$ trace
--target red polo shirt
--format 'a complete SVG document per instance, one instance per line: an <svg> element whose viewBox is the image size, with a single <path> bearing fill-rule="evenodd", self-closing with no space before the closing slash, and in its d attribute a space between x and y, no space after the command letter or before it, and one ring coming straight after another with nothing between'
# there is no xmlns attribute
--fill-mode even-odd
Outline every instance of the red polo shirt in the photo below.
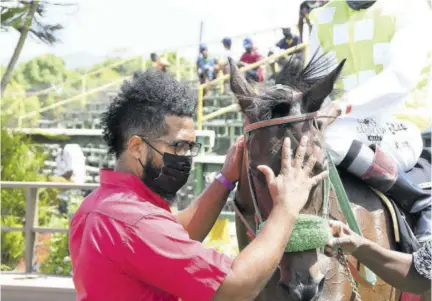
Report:
<svg viewBox="0 0 432 301"><path fill-rule="evenodd" d="M176 301L180 298L184 301L197 301L210 300L230 270L232 259L212 249L205 248L200 242L191 240L187 232L171 213L166 202L144 185L140 179L134 175L106 170L100 170L101 185L84 200L71 222L69 245L73 270L73 279L77 294L77 300L109 301L140 300Z"/></svg>
<svg viewBox="0 0 432 301"><path fill-rule="evenodd" d="M251 52L244 52L240 59L240 61L248 64L252 64L257 62L264 58L260 55L256 49L255 49ZM253 70L257 70L257 74L259 79L259 82L262 82L264 78L263 70L262 66L260 66L256 68Z"/></svg>
<svg viewBox="0 0 432 301"><path fill-rule="evenodd" d="M258 53L259 52L255 49L251 52L244 52L240 59L240 61L248 64L252 64L255 63L259 61L264 58Z"/></svg>

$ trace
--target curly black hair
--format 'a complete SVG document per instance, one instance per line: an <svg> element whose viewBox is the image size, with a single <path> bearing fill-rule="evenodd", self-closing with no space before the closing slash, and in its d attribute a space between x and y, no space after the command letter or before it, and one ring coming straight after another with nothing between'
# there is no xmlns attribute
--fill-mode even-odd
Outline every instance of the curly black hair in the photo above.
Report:
<svg viewBox="0 0 432 301"><path fill-rule="evenodd" d="M135 72L132 79L123 83L119 93L108 107L106 112L102 113L101 119L103 130L103 137L108 146L110 153L114 153L117 159L122 154L125 149L128 139L134 135L141 135L150 138L156 138L165 134L167 129L165 122L165 116L170 115L185 117L193 117L196 111L197 101L187 86L182 84L177 81L167 73L149 69L146 72L140 71Z"/></svg>

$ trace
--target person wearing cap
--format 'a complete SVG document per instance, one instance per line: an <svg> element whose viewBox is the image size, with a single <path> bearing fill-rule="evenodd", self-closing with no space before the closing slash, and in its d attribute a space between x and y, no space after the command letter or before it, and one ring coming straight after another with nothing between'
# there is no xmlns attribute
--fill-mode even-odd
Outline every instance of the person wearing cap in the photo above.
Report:
<svg viewBox="0 0 432 301"><path fill-rule="evenodd" d="M228 61L229 56L231 58L235 61L239 60L238 59L237 55L233 53L232 46L232 40L230 37L226 37L222 39L222 43L224 51L223 55L218 59L218 65L223 74L226 75L230 73L230 67ZM229 80L225 80L224 83L225 87L224 89L224 93L228 92L229 88Z"/></svg>
<svg viewBox="0 0 432 301"><path fill-rule="evenodd" d="M206 44L202 43L199 48L199 56L197 62L197 70L200 81L201 85L202 84L208 81L215 79L216 75L216 60L208 57L208 48Z"/></svg>
<svg viewBox="0 0 432 301"><path fill-rule="evenodd" d="M291 32L291 28L287 27L288 28L282 28L282 30L283 38L275 45L279 48L283 50L285 50L295 46L299 44L301 42L300 41L299 37L295 35Z"/></svg>
<svg viewBox="0 0 432 301"><path fill-rule="evenodd" d="M282 30L283 38L276 43L275 47L274 47L269 51L268 56L278 53L284 50L286 50L292 47L294 47L300 43L300 41L299 37L295 35L291 32L291 28L287 27L286 28L282 28ZM280 68L282 66L283 66L287 60L287 58L285 57L280 57L279 59L275 60L272 60L269 62L270 68L272 72L272 78L274 78L276 74L276 60Z"/></svg>
<svg viewBox="0 0 432 301"><path fill-rule="evenodd" d="M257 50L254 46L253 42L251 38L245 38L243 42L243 46L245 50L243 54L240 59L240 65L246 65L255 63L263 59L263 57ZM255 68L246 72L245 77L250 82L262 82L264 78L263 69L261 65Z"/></svg>
<svg viewBox="0 0 432 301"><path fill-rule="evenodd" d="M155 53L154 52L150 54L150 58L152 63L152 67L156 69L157 69L158 65L159 56Z"/></svg>

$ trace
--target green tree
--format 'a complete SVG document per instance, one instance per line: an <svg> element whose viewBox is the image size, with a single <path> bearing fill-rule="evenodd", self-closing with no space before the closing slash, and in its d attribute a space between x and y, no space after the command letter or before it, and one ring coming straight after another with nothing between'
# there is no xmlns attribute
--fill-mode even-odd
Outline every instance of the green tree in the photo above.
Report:
<svg viewBox="0 0 432 301"><path fill-rule="evenodd" d="M40 102L37 96L26 97L26 91L24 86L13 80L8 86L8 91L2 98L0 109L7 121L10 121L6 124L10 127L16 126L17 119L16 116L22 116L28 113L39 110L40 106ZM34 116L27 120L27 124L32 126L36 125L39 118L38 114Z"/></svg>
<svg viewBox="0 0 432 301"><path fill-rule="evenodd" d="M40 174L40 170L43 168L46 157L43 152L43 149L32 143L31 139L23 135L14 133L5 127L6 122L5 116L2 116L1 127L1 179L4 181L47 181L46 176ZM26 207L25 189L14 189L1 187L1 218L2 226L9 227L24 227ZM2 270L8 270L13 269L24 254L24 237L22 232L1 232L1 254ZM53 220L57 220L59 215L58 211L59 201L57 189L38 189L39 208L38 215L38 225L45 226L52 224Z"/></svg>
<svg viewBox="0 0 432 301"><path fill-rule="evenodd" d="M36 112L41 108L53 104L58 101L75 95L81 92L81 75L77 72L67 69L63 59L52 54L46 54L25 62L18 64L14 71L10 82L3 97L1 106L2 112L9 116L22 116L32 112ZM40 117L39 114L35 115L25 119L24 126L36 126ZM59 113L56 111L50 111L43 114L43 118L50 118ZM48 93L41 94L38 92L54 85L56 86L56 90L52 90ZM16 119L8 119L13 122L8 126L16 126Z"/></svg>
<svg viewBox="0 0 432 301"><path fill-rule="evenodd" d="M43 176L39 175L39 171L44 165L44 157L42 152L32 147L29 140L20 135L16 135L12 133L3 125L4 120L2 117L1 136L1 179L4 181L34 181L43 180ZM24 189L9 189L1 188L1 217L2 225L8 227L22 227L24 222L26 202ZM1 253L2 267L6 266L13 268L14 266L22 256L24 252L24 242L23 233L19 232L1 232Z"/></svg>
<svg viewBox="0 0 432 301"><path fill-rule="evenodd" d="M49 2L39 1L41 0L26 1L20 0L22 1L2 1L1 10L1 31L18 31L20 36L12 56L9 62L6 70L1 80L1 93L3 94L9 82L16 64L18 60L23 47L29 33L30 35L46 44L52 45L60 40L59 39L56 34L63 28L61 24L54 24L46 23L46 16L49 5L50 6ZM61 4L64 5L71 5L69 4Z"/></svg>
<svg viewBox="0 0 432 301"><path fill-rule="evenodd" d="M19 64L16 68L12 77L13 80L25 86L25 89L29 92L39 91L50 87L54 85L58 85L67 81L75 82L75 87L60 87L64 90L68 88L79 88L80 84L77 82L80 78L80 74L74 71L68 70L63 59L62 58L52 54L46 54L33 58L33 59Z"/></svg>

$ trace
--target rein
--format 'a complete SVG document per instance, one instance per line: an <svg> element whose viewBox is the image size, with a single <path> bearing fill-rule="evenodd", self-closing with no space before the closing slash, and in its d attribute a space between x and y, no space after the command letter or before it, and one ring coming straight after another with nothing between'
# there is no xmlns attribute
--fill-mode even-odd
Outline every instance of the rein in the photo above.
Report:
<svg viewBox="0 0 432 301"><path fill-rule="evenodd" d="M262 121L247 125L245 128L244 151L244 158L246 164L248 181L256 217L258 223L256 231L251 227L235 204L234 208L236 213L247 229L250 235L254 238L264 222L258 206L249 165L249 153L247 147L247 141L253 131L264 128L280 125L289 124L311 120L315 123L319 113L315 112L296 116L290 116L274 119ZM330 192L332 188L335 191L339 204L350 228L359 235L362 235L360 229L353 212L347 195L335 165L332 160L328 151L327 150L329 177L324 180L323 187L322 219L328 220L330 204ZM372 287L376 282L376 275L365 266L365 277L361 276L359 272L351 263L347 261L340 247L338 250L338 261L343 265L357 299L360 300L356 285L353 278L359 283L366 287Z"/></svg>

